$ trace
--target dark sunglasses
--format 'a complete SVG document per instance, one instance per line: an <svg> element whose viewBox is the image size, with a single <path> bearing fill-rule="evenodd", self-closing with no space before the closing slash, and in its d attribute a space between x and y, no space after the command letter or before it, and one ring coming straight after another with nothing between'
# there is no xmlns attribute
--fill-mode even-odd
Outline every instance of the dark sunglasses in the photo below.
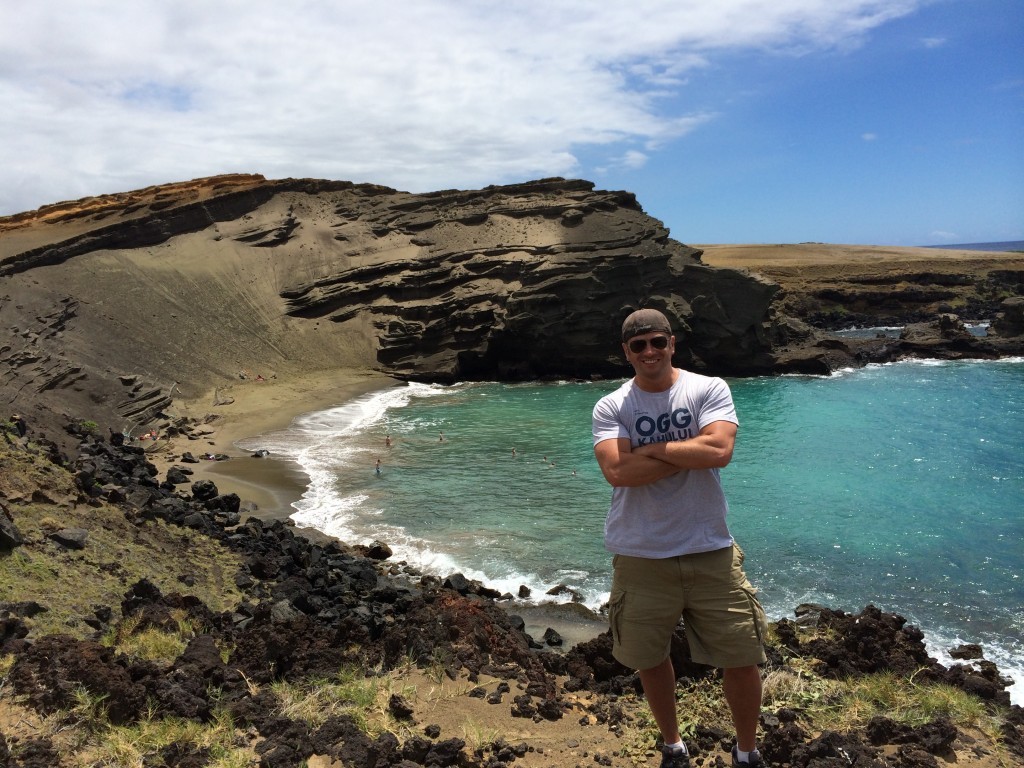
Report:
<svg viewBox="0 0 1024 768"><path fill-rule="evenodd" d="M669 343L669 337L665 336L657 336L650 339L634 339L628 342L628 348L633 354L638 354L644 351L649 343L653 349L660 350L666 349Z"/></svg>

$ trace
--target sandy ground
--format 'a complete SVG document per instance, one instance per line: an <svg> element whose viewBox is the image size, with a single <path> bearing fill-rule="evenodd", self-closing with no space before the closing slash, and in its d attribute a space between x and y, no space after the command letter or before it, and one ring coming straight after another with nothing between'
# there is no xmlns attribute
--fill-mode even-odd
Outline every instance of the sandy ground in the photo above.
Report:
<svg viewBox="0 0 1024 768"><path fill-rule="evenodd" d="M704 251L702 261L710 266L755 269L759 267L796 267L812 265L834 269L839 265L865 266L894 263L932 262L953 264L965 262L994 261L1021 261L1021 254L1012 252L979 251L920 247L904 247L815 243L794 244L689 244Z"/></svg>
<svg viewBox="0 0 1024 768"><path fill-rule="evenodd" d="M374 372L339 370L331 372L272 377L261 381L250 379L211 392L196 400L175 402L177 413L205 423L194 427L194 434L202 436L198 440L159 437L156 441L141 440L162 478L171 465L186 466L194 472L193 481L208 479L214 482L221 493L236 493L245 502L255 502L260 516L266 519L287 518L291 512L290 503L300 498L306 486L306 478L297 465L285 459L253 458L251 452L238 449L235 444L243 439L287 428L297 416L335 406L371 392L402 384L393 378ZM200 459L206 453L227 455L230 459L221 461L202 460L197 464L181 465L180 458L185 451Z"/></svg>

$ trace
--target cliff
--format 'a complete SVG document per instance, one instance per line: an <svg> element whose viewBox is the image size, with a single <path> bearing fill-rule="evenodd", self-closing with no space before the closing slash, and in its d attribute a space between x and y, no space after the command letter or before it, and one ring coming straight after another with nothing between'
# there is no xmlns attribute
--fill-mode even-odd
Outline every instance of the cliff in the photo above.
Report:
<svg viewBox="0 0 1024 768"><path fill-rule="evenodd" d="M375 369L400 378L447 382L459 380L618 377L627 373L617 338L621 318L636 306L655 306L672 317L678 331L677 364L722 375L753 375L780 372L826 373L837 367L910 354L997 356L1014 350L960 339L846 342L829 337L783 312L779 297L793 298L775 282L746 269L715 268L702 262L701 251L678 242L626 192L596 190L590 182L554 179L476 190L412 194L372 185L308 179L267 180L261 177L235 174L62 203L0 219L0 313L9 336L0 345L0 399L11 413L26 412L41 426L84 416L117 427L145 424L177 397L194 398L240 378L347 368Z"/></svg>

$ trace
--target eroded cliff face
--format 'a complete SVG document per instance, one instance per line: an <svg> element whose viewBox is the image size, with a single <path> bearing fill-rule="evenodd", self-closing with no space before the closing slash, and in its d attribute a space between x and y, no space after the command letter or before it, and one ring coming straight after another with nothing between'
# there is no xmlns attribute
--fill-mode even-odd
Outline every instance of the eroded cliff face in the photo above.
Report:
<svg viewBox="0 0 1024 768"><path fill-rule="evenodd" d="M518 379L620 375L625 369L617 340L622 317L641 305L660 307L676 320L687 364L733 371L770 370L771 363L762 327L775 289L772 284L728 270L716 270L701 264L698 251L672 240L661 223L645 214L630 193L594 191L590 183L555 180L468 192L445 192L416 196L397 194L373 200L336 199L330 215L317 217L298 200L267 237L295 236L297 227L312 225L332 234L334 255L329 268L282 291L288 315L343 323L359 317L370 322L377 338L377 363L387 371L425 380Z"/></svg>
<svg viewBox="0 0 1024 768"><path fill-rule="evenodd" d="M1024 337L1006 338L1015 326L1011 306L994 339L980 340L935 324L904 339L842 340L785 314L785 307L800 306L799 292L745 270L708 266L698 250L678 242L626 192L595 190L590 182L555 179L475 190L412 194L378 186L309 179L272 180L234 174L57 204L0 220L0 320L7 334L0 341L0 400L10 413L25 412L39 423L82 416L117 428L146 423L180 397L195 398L239 379L346 368L378 370L405 379L436 381L620 377L630 375L617 340L621 321L632 310L643 305L664 310L677 328L677 365L720 375L752 375L787 372L827 373L837 368L911 355L941 357L993 357L1024 352Z"/></svg>
<svg viewBox="0 0 1024 768"><path fill-rule="evenodd" d="M122 421L143 421L166 406L176 392L193 396L239 376L342 367L373 368L405 378L434 381L625 376L627 372L617 339L622 317L638 306L654 306L668 313L679 330L679 364L722 374L767 373L776 366L769 316L776 285L746 273L703 265L698 251L673 240L662 223L645 214L631 193L595 190L589 182L551 179L518 185L415 195L377 186L315 180L268 181L257 176L219 177L60 204L0 220L0 317L9 335L0 348L1 395L8 408L92 413L99 409Z"/></svg>

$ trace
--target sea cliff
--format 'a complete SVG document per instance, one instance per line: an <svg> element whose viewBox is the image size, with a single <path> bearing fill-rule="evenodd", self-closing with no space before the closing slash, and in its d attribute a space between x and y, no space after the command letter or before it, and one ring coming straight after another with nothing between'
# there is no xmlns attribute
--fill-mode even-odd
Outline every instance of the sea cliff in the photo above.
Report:
<svg viewBox="0 0 1024 768"><path fill-rule="evenodd" d="M891 259L896 282L854 292L850 263L825 247L809 250L817 281L801 283L778 269L762 274L749 259L741 268L710 266L698 249L678 241L627 192L597 190L587 181L550 179L515 185L414 195L374 185L309 179L272 180L237 174L63 203L0 219L1 309L9 336L0 349L0 396L12 411L32 412L36 423L59 426L64 414L88 414L95 420L129 430L148 424L176 397L196 398L248 375L297 374L343 368L374 370L402 378L437 382L619 376L622 369L616 326L630 309L643 305L665 310L678 330L678 364L727 376L792 372L817 373L910 355L988 357L1021 353L1020 322L995 325L992 335L979 340L950 319L943 328L930 325L940 314L1002 312L999 301L1021 291L1024 257L1010 253L981 264L976 253L935 252L976 290L956 301L923 285L924 276L945 271ZM831 327L870 317L927 323L912 338L852 340L832 336ZM765 246L766 258L792 249ZM870 306L885 307L884 315L867 313ZM813 270L805 257L800 274Z"/></svg>

